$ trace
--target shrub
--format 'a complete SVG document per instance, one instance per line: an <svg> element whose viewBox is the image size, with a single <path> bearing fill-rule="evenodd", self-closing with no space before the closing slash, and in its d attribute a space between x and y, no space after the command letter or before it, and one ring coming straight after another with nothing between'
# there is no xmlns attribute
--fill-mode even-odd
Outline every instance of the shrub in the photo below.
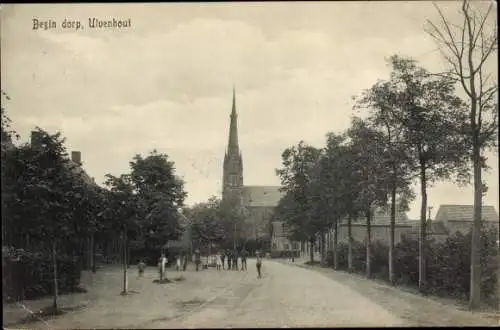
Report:
<svg viewBox="0 0 500 330"><path fill-rule="evenodd" d="M429 290L435 293L451 295L464 298L468 296L470 291L470 271L471 249L471 233L464 235L458 232L455 235L451 236L443 243L435 245L429 254L428 276ZM498 252L496 245L496 241L498 238L498 230L491 228L487 228L482 231L481 248L481 289L483 297L488 299L495 295L496 290L498 265L496 260Z"/></svg>
<svg viewBox="0 0 500 330"><path fill-rule="evenodd" d="M432 239L426 241L427 292L435 294L441 294L458 298L465 298L469 295L470 277L471 234L464 235L458 232L451 236L443 243L435 243ZM495 243L498 238L498 230L493 228L485 228L482 233L481 262L482 267L481 276L481 288L483 299L493 302L496 292L498 264L498 248ZM419 255L419 241L403 237L402 241L395 245L395 277L399 284L411 286L418 286L419 269L418 265ZM372 275L388 281L388 246L381 242L376 241L372 243ZM365 269L366 251L365 244L354 240L352 252L354 272L363 273ZM348 244L343 242L338 244L338 265L340 270L346 270L348 266ZM333 251L327 251L327 262L328 266L333 266Z"/></svg>
<svg viewBox="0 0 500 330"><path fill-rule="evenodd" d="M353 259L353 267L355 271L360 272L364 271L365 267L365 259L366 249L364 244L357 241L353 241L352 251ZM343 242L339 242L337 246L338 250L338 264L339 270L348 270L348 244ZM331 251L327 251L327 265L333 267L333 251L329 250Z"/></svg>
<svg viewBox="0 0 500 330"><path fill-rule="evenodd" d="M31 299L53 294L53 271L51 255L42 253L32 253L19 250L8 249L3 251L3 283L4 300L8 298L17 300L22 299ZM81 270L77 259L69 256L58 256L57 262L59 293L75 291L80 283L80 278Z"/></svg>

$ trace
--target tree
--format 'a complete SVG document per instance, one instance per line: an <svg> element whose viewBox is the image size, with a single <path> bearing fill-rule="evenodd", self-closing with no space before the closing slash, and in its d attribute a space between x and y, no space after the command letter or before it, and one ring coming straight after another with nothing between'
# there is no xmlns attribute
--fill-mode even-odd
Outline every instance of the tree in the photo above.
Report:
<svg viewBox="0 0 500 330"><path fill-rule="evenodd" d="M136 155L130 164L131 170L130 177L131 185L141 201L140 212L142 216L139 225L142 233L141 238L154 247L159 249L168 239L178 239L181 233L178 209L182 207L187 194L184 190L184 183L180 178L175 175L175 166L174 162L168 160L167 154L160 154L154 149L148 156L144 158L140 155Z"/></svg>
<svg viewBox="0 0 500 330"><path fill-rule="evenodd" d="M386 165L387 156L385 152L383 142L385 138L381 132L374 129L365 121L358 118L354 118L350 127L347 132L349 139L349 149L351 153L352 162L351 167L353 174L353 185L357 191L354 209L358 210L362 214L366 217L367 230L366 249L366 273L367 277L371 277L371 222L375 207L385 206L387 202L387 173L385 169Z"/></svg>
<svg viewBox="0 0 500 330"><path fill-rule="evenodd" d="M212 197L205 203L199 203L190 208L186 209L186 213L193 222L192 225L192 239L200 243L210 245L215 242L222 242L226 237L226 230L220 215L220 201L216 197Z"/></svg>
<svg viewBox="0 0 500 330"><path fill-rule="evenodd" d="M322 150L307 145L302 140L298 145L286 149L282 154L282 168L275 171L280 178L283 186L283 190L288 196L287 204L291 203L294 212L293 216L286 218L292 232L297 236L305 235L309 241L311 246L310 259L314 262L314 257L313 250L317 233L324 228L324 218L316 217L313 201L314 197L311 190L311 184L314 179L314 171Z"/></svg>
<svg viewBox="0 0 500 330"><path fill-rule="evenodd" d="M462 22L457 24L447 19L439 7L435 5L441 19L439 27L431 21L427 21L429 27L428 32L438 44L444 58L451 68L445 75L455 81L465 93L468 109L466 117L463 121L465 128L465 137L470 151L469 158L472 163L474 186L474 217L472 233L471 256L471 276L469 306L472 309L478 308L481 300L480 293L481 269L480 258L482 207L482 201L484 186L482 179L482 171L485 167L486 159L484 155L485 151L496 147L498 127L498 85L492 77L497 71L488 72L488 65L495 62L498 42L496 21L493 12L494 2L490 3L486 11L482 11L471 5L470 1L464 0L461 7Z"/></svg>
<svg viewBox="0 0 500 330"><path fill-rule="evenodd" d="M140 208L141 202L135 190L129 175L123 174L118 177L107 174L105 184L110 190L108 204L108 208L106 212L106 216L112 223L111 227L116 231L121 232L122 248L123 283L122 295L128 295L128 277L127 273L129 252L128 254L130 228L136 227L138 222L138 215Z"/></svg>
<svg viewBox="0 0 500 330"><path fill-rule="evenodd" d="M26 145L11 149L6 155L6 162L3 186L8 197L4 200L6 209L8 209L10 223L15 225L25 232L11 232L7 238L10 244L30 244L38 249L45 250L52 256L54 285L52 309L55 313L58 309L58 282L57 257L59 252L69 252L79 241L78 230L85 230L90 226L93 215L90 208L78 216L76 214L84 204L90 204L92 192L90 187L74 169L69 159L60 133L51 135L38 127L35 132L39 137L37 145Z"/></svg>
<svg viewBox="0 0 500 330"><path fill-rule="evenodd" d="M364 91L362 95L358 98L354 109L368 109L370 113L367 119L374 127L383 131L386 138L385 143L386 153L388 157L387 162L390 174L389 178L390 200L390 224L389 247L389 282L393 285L395 280L394 273L395 222L396 222L397 202L398 195L404 198L411 198L414 196L410 188L412 179L411 160L407 152L405 144L403 140L404 127L401 119L401 109L406 105L399 103L404 100L398 96L400 85L397 75L393 73L391 76L394 79L387 81L379 81L370 88ZM399 59L393 57L389 62L391 64Z"/></svg>
<svg viewBox="0 0 500 330"><path fill-rule="evenodd" d="M337 247L338 239L338 227L341 219L349 213L348 206L349 201L347 199L351 197L347 192L348 187L341 183L343 179L348 173L348 168L342 159L346 154L346 136L343 134L339 135L332 133L328 133L326 147L325 147L317 165L317 175L313 184L313 195L317 197L317 204L315 205L318 210L317 216L324 218L325 227L329 229L332 228L334 233L333 250L334 268L338 269L338 251Z"/></svg>
<svg viewBox="0 0 500 330"><path fill-rule="evenodd" d="M7 145L12 143L13 137L19 140L19 136L15 131L11 129L11 119L8 117L6 109L4 105L8 101L10 101L10 97L2 90L0 90L2 100L0 108L1 122L1 142L2 150L7 147Z"/></svg>
<svg viewBox="0 0 500 330"><path fill-rule="evenodd" d="M463 139L460 134L463 103L454 93L454 82L447 77L432 75L426 70L418 66L415 60L395 55L390 58L392 69L390 80L384 87L385 99L381 105L392 110L384 112L390 115L390 119L394 127L401 131L399 138L401 143L396 150L399 157L407 165L402 167L407 171L400 181L397 177L395 182L406 184L407 174L411 173L418 177L420 184L420 193L422 197L420 217L419 262L419 285L420 289L425 289L426 273L425 267L426 259L427 203L427 187L438 180L449 179L452 175L456 175L457 179L463 177L467 171L465 167L466 158L463 152Z"/></svg>

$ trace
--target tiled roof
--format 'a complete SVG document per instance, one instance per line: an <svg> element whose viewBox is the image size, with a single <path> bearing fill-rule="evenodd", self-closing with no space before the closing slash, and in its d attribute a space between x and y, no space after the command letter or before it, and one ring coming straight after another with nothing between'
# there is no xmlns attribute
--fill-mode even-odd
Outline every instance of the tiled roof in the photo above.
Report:
<svg viewBox="0 0 500 330"><path fill-rule="evenodd" d="M243 201L245 206L254 207L273 207L277 206L279 201L284 194L284 193L278 190L282 187L276 186L243 186Z"/></svg>
<svg viewBox="0 0 500 330"><path fill-rule="evenodd" d="M379 210L375 211L372 220L371 224L378 225L386 225L390 224L390 211L387 211L379 209ZM396 215L396 224L410 224L413 222L412 221L408 219L407 214L404 212L397 212ZM366 223L366 217L362 216L355 221L352 222L354 223ZM346 220L343 222L347 222Z"/></svg>
<svg viewBox="0 0 500 330"><path fill-rule="evenodd" d="M435 218L439 221L472 221L473 217L473 205L440 205L440 206ZM499 222L499 217L494 207L492 206L482 206L482 214L483 220L490 222Z"/></svg>

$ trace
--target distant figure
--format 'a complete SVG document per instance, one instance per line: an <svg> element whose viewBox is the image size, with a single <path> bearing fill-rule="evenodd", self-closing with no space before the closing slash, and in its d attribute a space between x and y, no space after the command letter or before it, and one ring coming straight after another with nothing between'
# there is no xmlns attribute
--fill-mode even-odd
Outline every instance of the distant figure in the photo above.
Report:
<svg viewBox="0 0 500 330"><path fill-rule="evenodd" d="M195 258L196 271L199 271L199 266L201 263L201 257L200 252L197 248L195 251L195 256L194 260Z"/></svg>
<svg viewBox="0 0 500 330"><path fill-rule="evenodd" d="M225 256L225 251L221 251L220 256L222 267L223 271L225 268L224 264L226 255Z"/></svg>
<svg viewBox="0 0 500 330"><path fill-rule="evenodd" d="M219 253L217 253L216 258L216 267L217 271L220 271L222 268L222 263L221 254Z"/></svg>
<svg viewBox="0 0 500 330"><path fill-rule="evenodd" d="M243 249L240 254L241 258L241 268L242 272L244 269L246 272L247 268L247 261L248 251L247 253L246 249Z"/></svg>
<svg viewBox="0 0 500 330"><path fill-rule="evenodd" d="M256 266L258 274L258 277L259 279L262 278L261 273L262 262L262 258L259 251L257 251L256 254Z"/></svg>
<svg viewBox="0 0 500 330"><path fill-rule="evenodd" d="M176 257L176 271L180 271L181 269L181 258L178 254Z"/></svg>
<svg viewBox="0 0 500 330"><path fill-rule="evenodd" d="M168 263L168 260L162 252L161 258L160 256L158 264L160 279L161 280L163 280L166 268L166 264Z"/></svg>
<svg viewBox="0 0 500 330"><path fill-rule="evenodd" d="M233 256L232 264L233 262L233 268L231 269L235 270L238 270L238 254L236 250L235 249L232 256Z"/></svg>
<svg viewBox="0 0 500 330"><path fill-rule="evenodd" d="M144 262L141 260L138 264L138 277L143 277L144 271L146 266Z"/></svg>
<svg viewBox="0 0 500 330"><path fill-rule="evenodd" d="M232 252L228 251L227 254L228 270L231 270L232 258L233 258L232 256Z"/></svg>

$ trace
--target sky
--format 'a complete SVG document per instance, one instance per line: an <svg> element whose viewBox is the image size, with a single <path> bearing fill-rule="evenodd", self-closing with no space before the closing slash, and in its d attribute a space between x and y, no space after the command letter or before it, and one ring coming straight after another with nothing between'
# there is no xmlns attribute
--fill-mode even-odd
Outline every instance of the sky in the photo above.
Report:
<svg viewBox="0 0 500 330"><path fill-rule="evenodd" d="M298 2L266 3L88 4L27 4L1 5L1 87L11 97L6 106L14 128L21 136L19 143L29 141L30 130L38 126L50 132L62 131L69 151L81 151L84 170L101 184L106 173L118 175L129 171L129 163L135 154L146 155L154 149L167 154L175 164L177 174L185 179L188 205L207 200L211 195L221 195L222 163L228 136L233 84L236 91L240 147L242 151L245 185L280 185L275 169L281 166L281 151L303 140L314 146L323 147L326 132L341 132L348 128L353 111L353 97L370 87L379 79L387 79L389 72L385 59L395 53L412 57L429 70L441 73L446 67L435 43L425 31L426 19L437 21L437 13L431 2ZM461 187L449 182L441 182L428 189L428 201L435 215L440 204L473 204L472 186ZM488 155L492 170L483 176L489 188L484 203L499 208L497 154ZM88 18L131 21L131 26L126 28L88 28ZM438 2L448 17L457 18L457 2ZM33 19L58 22L54 29L33 29ZM412 220L419 217L420 195L407 213ZM81 22L83 29L62 29L64 19Z"/></svg>

